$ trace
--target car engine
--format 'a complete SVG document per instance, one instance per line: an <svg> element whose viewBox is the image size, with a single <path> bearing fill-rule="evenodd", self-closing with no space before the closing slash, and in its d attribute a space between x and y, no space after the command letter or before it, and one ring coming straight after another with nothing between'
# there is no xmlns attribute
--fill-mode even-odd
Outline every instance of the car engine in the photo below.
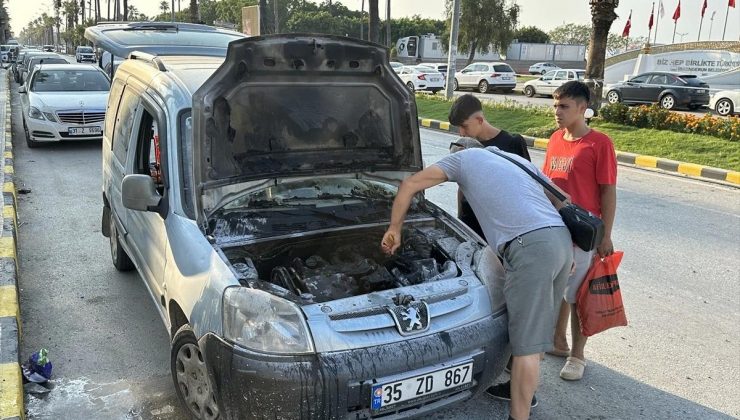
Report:
<svg viewBox="0 0 740 420"><path fill-rule="evenodd" d="M384 230L326 234L294 240L285 240L224 249L225 253L242 284L273 291L285 296L290 295L302 303L319 303L379 291L457 277L461 273L453 257L461 241L441 229L429 227L403 229L402 246L391 256L385 255L379 247Z"/></svg>

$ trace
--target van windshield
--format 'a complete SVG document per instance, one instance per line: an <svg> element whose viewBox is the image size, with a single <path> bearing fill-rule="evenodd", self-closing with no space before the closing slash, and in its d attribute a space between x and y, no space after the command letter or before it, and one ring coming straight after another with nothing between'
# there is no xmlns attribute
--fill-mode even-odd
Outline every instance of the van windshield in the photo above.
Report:
<svg viewBox="0 0 740 420"><path fill-rule="evenodd" d="M78 52L81 53L92 53L93 51L91 47L80 47L79 49L78 47Z"/></svg>

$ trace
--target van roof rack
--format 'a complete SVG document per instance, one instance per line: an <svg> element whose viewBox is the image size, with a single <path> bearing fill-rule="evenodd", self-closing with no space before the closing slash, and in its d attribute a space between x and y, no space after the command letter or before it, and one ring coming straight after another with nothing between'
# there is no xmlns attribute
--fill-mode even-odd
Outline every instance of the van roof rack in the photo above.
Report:
<svg viewBox="0 0 740 420"><path fill-rule="evenodd" d="M160 71L168 71L162 60L156 55L139 51L135 51L131 52L128 58L130 59L144 61L150 64L154 67Z"/></svg>

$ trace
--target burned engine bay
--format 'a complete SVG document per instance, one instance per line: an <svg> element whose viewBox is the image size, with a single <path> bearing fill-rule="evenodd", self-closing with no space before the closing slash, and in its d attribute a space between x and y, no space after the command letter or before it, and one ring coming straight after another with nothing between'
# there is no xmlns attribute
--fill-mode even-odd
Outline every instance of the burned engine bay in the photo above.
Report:
<svg viewBox="0 0 740 420"><path fill-rule="evenodd" d="M328 233L284 240L224 248L223 252L243 285L264 290L302 304L321 303L368 293L459 277L462 272L455 258L460 259L458 249L469 249L465 264L469 265L474 247L469 245L462 247L458 236L439 227L424 225L405 227L402 233L402 245L392 257L381 252L380 243L386 228L382 227Z"/></svg>

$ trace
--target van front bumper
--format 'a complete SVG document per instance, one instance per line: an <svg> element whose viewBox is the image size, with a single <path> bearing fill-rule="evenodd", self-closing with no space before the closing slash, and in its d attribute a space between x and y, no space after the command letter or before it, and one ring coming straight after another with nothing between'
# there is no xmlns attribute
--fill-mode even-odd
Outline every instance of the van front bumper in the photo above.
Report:
<svg viewBox="0 0 740 420"><path fill-rule="evenodd" d="M217 400L224 418L341 419L394 418L427 415L444 407L464 401L485 390L503 370L509 356L506 312L447 331L374 347L301 356L282 356L259 353L234 346L211 334L202 337L200 343ZM375 411L371 410L372 386L424 374L469 361L473 362L473 382L467 388L427 395L422 399L403 402L384 410Z"/></svg>

